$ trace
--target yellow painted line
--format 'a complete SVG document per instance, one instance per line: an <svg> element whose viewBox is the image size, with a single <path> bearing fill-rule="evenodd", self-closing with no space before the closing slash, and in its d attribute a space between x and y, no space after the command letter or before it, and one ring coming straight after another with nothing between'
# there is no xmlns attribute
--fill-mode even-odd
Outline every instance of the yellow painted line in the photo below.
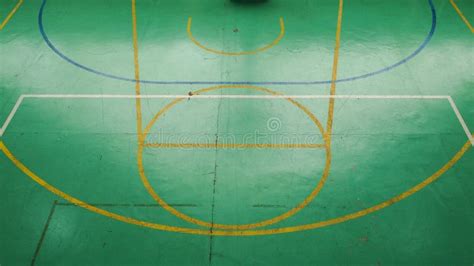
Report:
<svg viewBox="0 0 474 266"><path fill-rule="evenodd" d="M396 196L371 207L332 219L303 225L261 230L243 230L231 231L199 229L172 226L144 221L114 213L91 205L85 202L73 197L66 193L51 185L34 173L18 160L4 144L0 140L0 149L13 164L21 171L35 182L47 190L71 203L95 213L126 223L153 229L158 230L191 234L225 236L250 236L280 234L315 229L337 224L359 218L383 209L411 196L437 180L457 163L472 146L469 140L464 145L446 164L420 183L416 185L404 192Z"/></svg>
<svg viewBox="0 0 474 266"><path fill-rule="evenodd" d="M268 144L264 143L260 144L256 144L222 143L161 143L148 143L143 146L149 148L190 148L213 149L249 149L253 148L260 149L304 149L325 148L325 144Z"/></svg>
<svg viewBox="0 0 474 266"><path fill-rule="evenodd" d="M8 23L17 11L21 5L22 5L24 1L23 0L19 0L17 4L15 6L10 12L0 25L0 30L4 30L3 29Z"/></svg>
<svg viewBox="0 0 474 266"><path fill-rule="evenodd" d="M313 190L303 201L293 208L286 212L276 217L259 222L250 224L235 225L211 223L191 217L181 212L169 205L155 192L146 176L143 165L143 148L144 141L138 148L138 162L139 172L142 182L149 193L163 208L172 214L184 220L197 225L214 229L246 230L275 224L288 218L294 215L304 208L318 195L325 183L329 175L331 163L331 151L330 147L332 126L334 109L334 98L330 99L326 132L317 118L305 107L293 99L288 98L289 101L305 112L318 127L321 133L324 137L326 152L326 161L324 170L321 179ZM340 35L342 26L343 0L339 0L339 4L334 57L331 87L331 96L335 95L336 84L340 42ZM215 90L229 88L252 89L275 95L281 95L278 93L262 87L247 85L221 85L196 91L192 94L195 95ZM144 130L143 139L145 139L147 134L153 125L161 116L175 105L184 99L176 99L158 112ZM190 23L188 23L188 34L190 31Z"/></svg>
<svg viewBox="0 0 474 266"><path fill-rule="evenodd" d="M0 140L0 149L15 166L34 181L49 191L76 205L91 211L119 221L150 228L160 230L193 234L209 235L238 236L264 235L286 233L319 228L340 223L361 217L387 207L410 196L419 191L436 180L449 169L453 167L472 146L469 140L454 157L440 169L422 182L399 195L372 207L356 212L336 218L305 225L279 228L262 230L239 230L233 231L207 230L179 227L160 224L143 221L113 213L93 206L71 196L51 185L32 172L15 157L4 144ZM132 8L134 48L135 76L139 78L137 37L136 24L136 17L135 0L132 0ZM143 137L140 121L139 134L139 147L143 148ZM340 34L340 24L342 16L342 0L341 0L338 21L338 31ZM141 120L141 108L137 109L137 125L139 125L138 117ZM140 85L138 81L136 84L136 94L140 95ZM327 146L327 158L330 158L330 150ZM336 72L337 67L333 69L333 81ZM335 87L332 86L331 93L335 92ZM330 159L327 159L326 164L330 164ZM336 37L336 47L338 47L338 42ZM335 54L336 59L338 52L338 48Z"/></svg>
<svg viewBox="0 0 474 266"><path fill-rule="evenodd" d="M218 85L202 89L192 92L192 95L199 95L219 90L226 89L236 89L253 90L272 95L281 96L285 96L278 92L262 87L251 85L236 85L230 84L228 85ZM152 127L156 122L163 114L167 112L173 107L179 103L185 100L184 98L177 98L168 104L157 113L148 124L144 130L144 135L146 135L150 132ZM290 97L282 99L288 101L297 107L305 113L317 127L321 133L324 133L324 128L321 122L317 118L309 109Z"/></svg>
<svg viewBox="0 0 474 266"><path fill-rule="evenodd" d="M252 51L232 52L228 52L211 48L209 48L202 44L196 39L194 37L192 33L192 17L188 17L187 30L187 34L189 38L194 44L203 49L211 53L227 56L236 56L251 55L256 54L260 52L263 52L277 45L285 35L285 26L283 18L280 18L280 32L278 37L273 41L269 44L265 46Z"/></svg>
<svg viewBox="0 0 474 266"><path fill-rule="evenodd" d="M132 0L132 8L131 6L132 14L132 27L133 49L134 71L134 76L136 81L135 84L135 95L140 96L141 91L140 82L140 71L139 64L138 41L137 25L136 6L136 0ZM143 143L142 124L141 100L141 98L137 97L135 101L136 103L136 121L137 125L138 145L142 145L140 144Z"/></svg>
<svg viewBox="0 0 474 266"><path fill-rule="evenodd" d="M342 27L343 5L343 0L340 0L339 3L338 15L336 32L335 43L333 62L331 82L330 93L331 96L336 96L336 85L338 65L339 58L340 42L340 38ZM335 102L335 98L331 97L329 103L327 124L326 127L326 132L325 136L327 143L331 144L331 137L333 124L334 108Z"/></svg>
<svg viewBox="0 0 474 266"><path fill-rule="evenodd" d="M470 29L471 33L474 33L474 29L458 7L454 0L450 0L450 2L453 7L458 14L464 22L468 27Z"/></svg>
<svg viewBox="0 0 474 266"><path fill-rule="evenodd" d="M270 219L250 224L244 224L236 225L211 223L194 218L182 213L171 206L155 192L146 175L143 164L143 153L144 145L139 145L137 154L139 171L142 183L148 192L155 200L159 204L167 211L181 219L197 225L214 229L244 230L271 225L289 218L307 206L319 193L322 189L328 177L331 163L331 154L329 146L326 142L324 146L326 153L326 159L325 166L321 178L310 194L301 202L295 207L280 215ZM223 89L239 89L254 90L273 95L283 95L279 93L266 88L250 85L220 85L198 90L191 94L198 95L205 93ZM182 99L175 99L160 110L152 119L145 128L143 132L143 138L144 140L151 129L158 119L173 107L184 100ZM295 100L290 98L284 98L304 112L319 130L322 135L325 133L322 124L310 110Z"/></svg>

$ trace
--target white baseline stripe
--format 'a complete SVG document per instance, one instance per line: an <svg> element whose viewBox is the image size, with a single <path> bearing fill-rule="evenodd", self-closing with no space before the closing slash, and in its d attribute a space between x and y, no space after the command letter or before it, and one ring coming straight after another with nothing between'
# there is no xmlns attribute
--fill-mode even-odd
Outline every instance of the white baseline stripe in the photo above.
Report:
<svg viewBox="0 0 474 266"><path fill-rule="evenodd" d="M454 101L450 95L448 99L448 100L459 121L472 145L473 147L474 145L474 139L462 116L459 111Z"/></svg>
<svg viewBox="0 0 474 266"><path fill-rule="evenodd" d="M474 146L474 139L471 133L451 96L443 95L331 95L249 95L127 95L105 94L26 94L20 96L12 110L0 130L0 138L4 134L8 126L12 120L18 109L25 98L48 99L138 99L136 98L145 99L222 99L332 99L404 99L427 100L438 100L443 99L448 100L461 125L472 145Z"/></svg>
<svg viewBox="0 0 474 266"><path fill-rule="evenodd" d="M47 98L84 99L94 99L98 98L103 99L135 99L139 98L142 99L186 99L190 98L197 99L290 99L328 99L332 98L339 99L448 99L450 96L440 95L425 96L423 95L332 95L334 96L328 95L186 95L188 94L182 95L116 95L114 94L110 95L88 94L27 94L22 96L25 98Z"/></svg>

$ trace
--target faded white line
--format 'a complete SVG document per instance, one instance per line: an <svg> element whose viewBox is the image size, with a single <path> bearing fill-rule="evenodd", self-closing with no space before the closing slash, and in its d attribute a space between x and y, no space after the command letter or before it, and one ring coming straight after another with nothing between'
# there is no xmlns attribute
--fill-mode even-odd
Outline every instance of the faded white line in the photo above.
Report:
<svg viewBox="0 0 474 266"><path fill-rule="evenodd" d="M3 136L3 135L13 118L20 106L23 101L24 97L22 94L18 99L10 113L7 118L0 130L0 137Z"/></svg>
<svg viewBox="0 0 474 266"><path fill-rule="evenodd" d="M428 100L448 100L470 142L474 147L474 139L470 132L470 131L451 96L443 95L186 95L132 95L110 94L24 94L19 97L15 105L0 130L0 138L4 134L7 128L14 117L17 111L25 98L42 99L138 99L136 98L145 99L332 99L378 99L382 100L387 99L391 100L395 99Z"/></svg>
<svg viewBox="0 0 474 266"><path fill-rule="evenodd" d="M448 99L450 96L440 95L425 96L423 95L331 95L258 95L187 95L189 94L181 95L118 95L114 94L110 95L88 94L27 94L22 96L26 98L63 98L68 99L74 98L79 99L83 98L84 99L108 98L113 99L134 99L138 98L145 99L185 99L189 98L196 99L289 99L287 98L296 99L328 99L332 98L345 99Z"/></svg>
<svg viewBox="0 0 474 266"><path fill-rule="evenodd" d="M473 147L474 145L474 139L472 135L460 112L451 96L449 96L448 100L459 121L472 145Z"/></svg>

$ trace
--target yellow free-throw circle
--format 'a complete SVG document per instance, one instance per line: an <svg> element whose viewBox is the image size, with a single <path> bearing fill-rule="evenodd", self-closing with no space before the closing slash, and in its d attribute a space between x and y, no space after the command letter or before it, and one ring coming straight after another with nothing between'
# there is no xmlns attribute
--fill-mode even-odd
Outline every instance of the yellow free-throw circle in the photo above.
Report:
<svg viewBox="0 0 474 266"><path fill-rule="evenodd" d="M208 52L220 55L229 56L234 56L253 55L268 50L273 47L277 45L285 35L285 26L283 18L280 18L280 32L277 38L270 43L258 49L249 51L233 52L224 51L210 48L202 44L196 39L194 37L191 30L192 26L192 17L188 17L187 31L188 37L195 45Z"/></svg>
<svg viewBox="0 0 474 266"><path fill-rule="evenodd" d="M153 126L160 117L174 106L185 99L180 98L174 100L159 111L153 118L143 131L143 135L140 137L137 157L139 173L142 181L149 194L166 210L176 216L188 222L201 226L220 229L241 230L245 230L269 225L277 223L292 216L305 207L314 199L321 190L325 183L329 174L331 161L330 146L329 142L324 138L324 147L326 151L326 158L325 167L321 179L309 195L299 204L290 210L276 217L255 223L236 225L211 223L191 217L179 211L171 206L155 192L146 176L143 163L143 156L144 142L148 134ZM241 89L254 90L273 95L282 95L266 88L248 85L221 85L194 91L193 96L212 91L224 89ZM316 126L324 137L324 128L315 115L304 106L293 99L289 98L284 98L304 112Z"/></svg>

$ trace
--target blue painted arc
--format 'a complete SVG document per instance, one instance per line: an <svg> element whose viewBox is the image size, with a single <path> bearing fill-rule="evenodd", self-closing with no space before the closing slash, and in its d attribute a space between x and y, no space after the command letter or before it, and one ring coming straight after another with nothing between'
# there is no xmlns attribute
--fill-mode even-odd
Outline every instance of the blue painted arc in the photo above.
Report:
<svg viewBox="0 0 474 266"><path fill-rule="evenodd" d="M218 81L177 81L149 80L139 80L140 83L147 84L157 84L166 85L170 84L199 85L270 85L303 85L326 84L332 83L332 80L300 81ZM403 59L391 65L373 72L345 78L337 79L336 83L353 81L367 78L387 72L408 62L420 53L428 44L431 40L436 30L437 20L436 10L432 0L428 0L432 15L432 22L430 31L420 46L412 53ZM43 15L47 0L43 0L42 4L39 11L38 20L39 29L43 39L51 50L65 61L76 67L94 74L113 79L136 83L135 79L115 75L97 70L82 64L70 58L60 51L51 41L46 34L43 23Z"/></svg>

